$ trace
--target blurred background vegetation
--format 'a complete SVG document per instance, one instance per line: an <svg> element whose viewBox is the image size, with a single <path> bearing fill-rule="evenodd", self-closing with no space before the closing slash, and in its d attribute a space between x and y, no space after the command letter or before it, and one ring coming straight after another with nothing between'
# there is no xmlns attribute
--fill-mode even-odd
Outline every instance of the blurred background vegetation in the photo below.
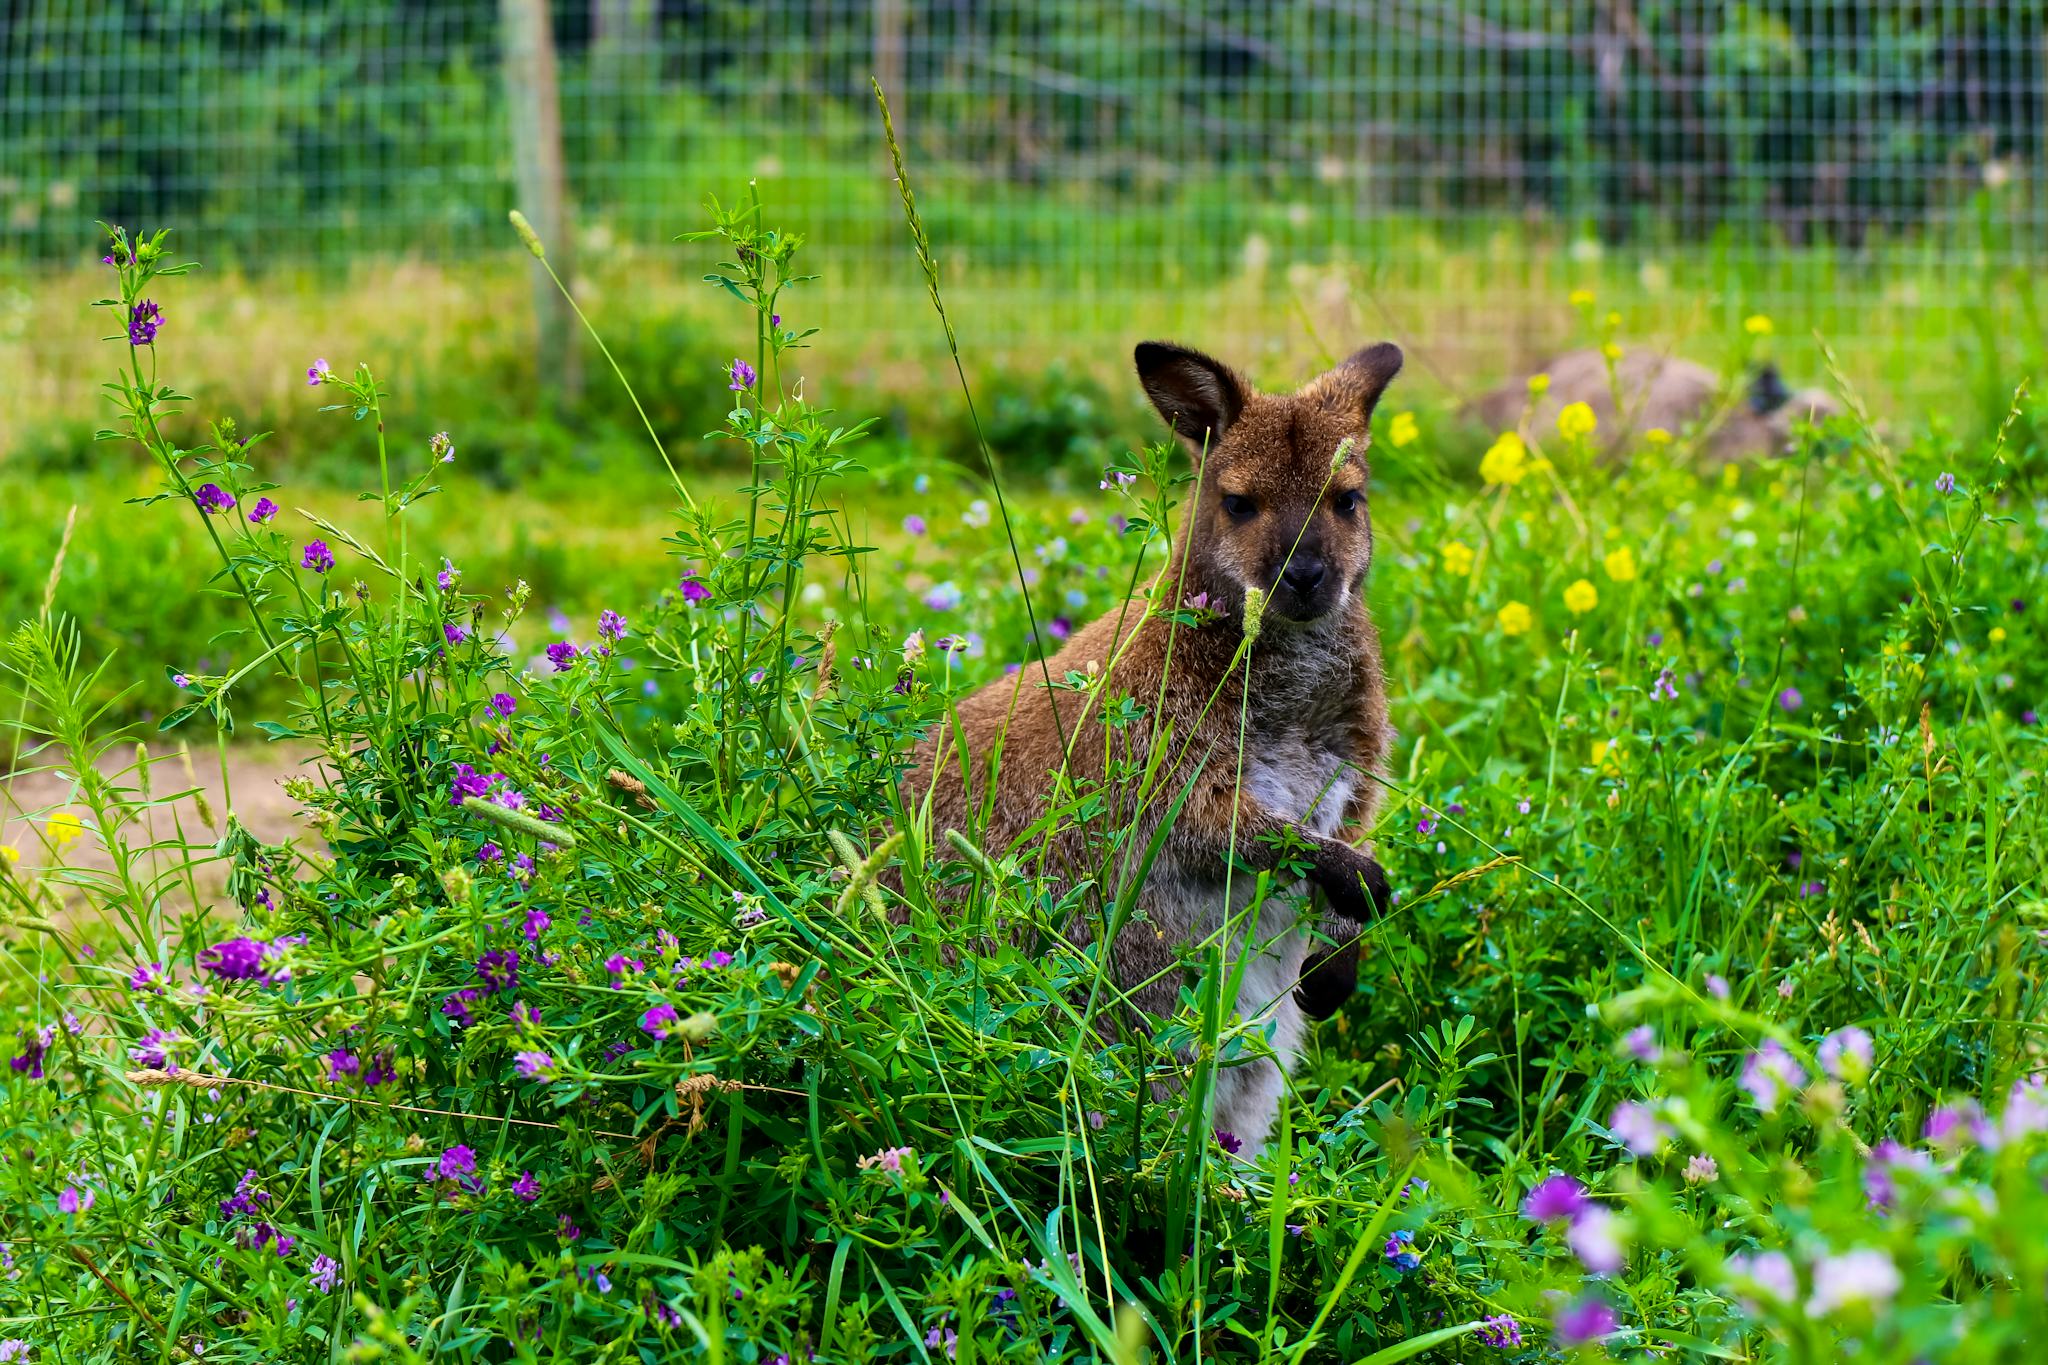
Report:
<svg viewBox="0 0 2048 1365"><path fill-rule="evenodd" d="M505 212L526 209L678 453L701 464L727 399L721 369L753 340L701 280L713 254L672 238L702 225L705 199L758 193L771 219L805 232L817 279L787 296L791 325L822 328L801 369L807 393L851 415L883 417L866 457L886 472L973 464L975 443L905 234L868 79L888 90L993 448L1018 472L1092 487L1095 468L1154 429L1126 374L1133 341L1168 334L1222 353L1268 383L1293 382L1362 341L1392 336L1410 351L1400 397L1466 468L1489 437L1464 416L1467 401L1567 348L1605 339L1678 352L1732 375L1755 358L1743 319L1770 316L1769 352L1793 384L1826 383L1818 335L1880 418L1969 440L1994 428L2044 351L2035 284L2047 226L2048 8L2039 1L1703 0L375 0L0 0L0 466L16 532L0 536L0 616L32 606L68 506L81 506L77 545L108 550L86 618L170 628L117 605L149 597L117 505L140 486L131 450L96 442L103 372L123 357L86 305L105 290L97 221L177 229L176 243L206 267L165 299L164 379L195 394L193 413L273 432L267 467L314 499L358 480L370 446L317 411L304 366L369 362L392 390L391 427L417 443L446 428L491 515L475 539L566 602L668 501L630 404L587 353L578 384L563 317L540 308ZM2016 451L2036 441L2031 400L2013 429ZM1397 487L1409 472L1383 451L1375 478Z"/></svg>

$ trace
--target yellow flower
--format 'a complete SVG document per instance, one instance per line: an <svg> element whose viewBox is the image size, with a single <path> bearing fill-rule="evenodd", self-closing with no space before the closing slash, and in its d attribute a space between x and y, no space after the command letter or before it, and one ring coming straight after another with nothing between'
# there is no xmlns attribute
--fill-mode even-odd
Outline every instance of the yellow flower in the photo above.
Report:
<svg viewBox="0 0 2048 1365"><path fill-rule="evenodd" d="M1560 435L1569 440L1578 440L1591 434L1597 427L1597 418L1587 403L1580 401L1565 406L1558 414L1557 425Z"/></svg>
<svg viewBox="0 0 2048 1365"><path fill-rule="evenodd" d="M1590 760L1593 767L1610 774L1619 773L1621 766L1620 739L1611 740L1601 739L1593 742L1590 753Z"/></svg>
<svg viewBox="0 0 2048 1365"><path fill-rule="evenodd" d="M80 838L85 832L83 821L73 813L60 811L48 819L48 836L57 847L64 847Z"/></svg>
<svg viewBox="0 0 2048 1365"><path fill-rule="evenodd" d="M1611 328L1619 328L1622 321L1622 317L1618 311L1609 311L1606 316L1605 321L1607 326Z"/></svg>
<svg viewBox="0 0 2048 1365"><path fill-rule="evenodd" d="M1602 352L1605 358L1611 362L1619 361L1625 353L1623 347L1619 344L1611 341L1602 345Z"/></svg>
<svg viewBox="0 0 2048 1365"><path fill-rule="evenodd" d="M1745 332L1752 336L1768 336L1774 333L1774 324L1769 316L1761 314L1753 314L1746 318L1743 324Z"/></svg>
<svg viewBox="0 0 2048 1365"><path fill-rule="evenodd" d="M1419 436L1419 428L1414 413L1410 411L1403 411L1393 416L1388 431L1389 444L1398 449L1413 443Z"/></svg>
<svg viewBox="0 0 2048 1365"><path fill-rule="evenodd" d="M1496 619L1499 629L1507 636L1517 636L1528 632L1533 626L1533 614L1525 602L1511 601L1499 609Z"/></svg>
<svg viewBox="0 0 2048 1365"><path fill-rule="evenodd" d="M1737 464L1731 463L1723 466L1721 480L1724 489L1733 490L1739 485L1741 474L1740 468Z"/></svg>
<svg viewBox="0 0 2048 1365"><path fill-rule="evenodd" d="M1989 639L1991 643L1996 644L2003 643L2007 638L2007 631L2002 627L1993 627L1989 632Z"/></svg>
<svg viewBox="0 0 2048 1365"><path fill-rule="evenodd" d="M1595 296L1592 290L1582 288L1572 291L1569 297L1570 304L1575 308L1589 308L1593 304Z"/></svg>
<svg viewBox="0 0 2048 1365"><path fill-rule="evenodd" d="M1529 394L1533 397L1540 397L1549 391L1551 379L1547 373L1540 372L1531 375L1527 381L1527 387Z"/></svg>
<svg viewBox="0 0 2048 1365"><path fill-rule="evenodd" d="M1582 578L1569 585L1564 591L1563 596L1564 605L1575 615L1581 615L1593 609L1598 603L1598 591L1588 579Z"/></svg>
<svg viewBox="0 0 2048 1365"><path fill-rule="evenodd" d="M1625 545L1605 555L1603 561L1605 571L1610 580L1618 583L1633 581L1638 575L1638 565L1631 549Z"/></svg>
<svg viewBox="0 0 2048 1365"><path fill-rule="evenodd" d="M1483 480L1489 484L1516 485L1528 474L1527 448L1517 432L1503 432L1485 454L1480 465L1480 473Z"/></svg>
<svg viewBox="0 0 2048 1365"><path fill-rule="evenodd" d="M16 846L0 844L0 861L9 865L18 864L22 855Z"/></svg>
<svg viewBox="0 0 2048 1365"><path fill-rule="evenodd" d="M1445 544L1441 549L1444 572L1460 578L1469 575L1475 563L1475 553L1470 547L1459 541L1454 540Z"/></svg>
<svg viewBox="0 0 2048 1365"><path fill-rule="evenodd" d="M1674 438L1669 431L1661 427L1653 427L1644 432L1644 442L1654 448L1662 448L1670 445Z"/></svg>

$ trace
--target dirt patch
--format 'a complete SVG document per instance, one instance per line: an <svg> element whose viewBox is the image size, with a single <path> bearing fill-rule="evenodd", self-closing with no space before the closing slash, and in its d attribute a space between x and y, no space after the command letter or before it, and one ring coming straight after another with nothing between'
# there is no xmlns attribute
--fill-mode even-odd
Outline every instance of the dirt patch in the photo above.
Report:
<svg viewBox="0 0 2048 1365"><path fill-rule="evenodd" d="M144 757L124 746L107 754L99 767L137 809L134 818L116 832L117 840L142 855L147 876L172 871L187 855L204 860L193 871L202 902L219 897L228 867L211 853L231 813L263 843L281 843L305 831L296 803L282 789L286 777L311 773L314 754L292 745L237 745L228 751L225 778L218 753L151 746ZM0 844L19 853L11 874L50 888L65 906L85 904L90 874L114 868L106 840L68 775L30 761L23 769L0 777ZM166 897L181 910L189 898L179 889Z"/></svg>

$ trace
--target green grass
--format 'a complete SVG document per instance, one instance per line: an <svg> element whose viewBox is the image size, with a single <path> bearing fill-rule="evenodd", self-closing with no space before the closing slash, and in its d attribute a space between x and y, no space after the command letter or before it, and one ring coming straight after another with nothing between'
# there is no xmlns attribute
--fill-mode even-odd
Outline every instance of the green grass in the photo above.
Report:
<svg viewBox="0 0 2048 1365"><path fill-rule="evenodd" d="M744 403L717 418L719 462L684 465L692 512L670 514L644 455L542 472L516 494L464 465L460 424L386 414L388 478L364 459L369 421L296 418L374 490L360 503L304 475L340 564L328 575L299 567L310 524L217 522L246 591L208 600L221 560L184 496L130 508L103 474L32 481L10 580L40 582L68 503L84 507L56 610L36 590L5 656L25 763L59 766L110 868L0 878L9 914L6 1235L18 1272L0 1297L45 1358L1542 1360L1552 1320L1612 1311L1617 1356L1778 1362L2020 1359L2043 1339L2040 483L2023 425L1944 428L1896 412L1886 432L1844 420L1793 458L1702 481L1683 446L1603 466L1552 430L1526 433L1549 463L1508 486L1478 483L1471 435L1404 388L1383 407L1371 593L1401 739L1373 844L1401 897L1371 934L1357 997L1318 1034L1289 1094L1282 1138L1257 1162L1234 1159L1182 1101L1268 1044L1229 1012L1226 944L1189 944L1182 1010L1150 1036L1103 1034L1115 983L1060 931L1089 901L976 830L925 828L895 794L896 773L949 698L1034 655L994 490L890 437L857 440L785 391L802 353L762 347L767 410ZM109 759L133 736L93 709L126 678L185 703L179 736L266 726L321 756L297 791L317 832L264 848L230 823L201 846L142 847L135 810L182 800ZM1011 482L1034 616L1081 620L1114 608L1160 556L1185 487L1159 452L1127 499L1070 476L1069 488ZM302 450L178 456L197 428L145 393L125 398L159 480L237 494L312 463ZM730 220L735 287L764 315L781 248ZM1583 1179L1598 1210L1540 1226L1520 1215L1530 1189L1556 1172ZM227 871L225 904L191 910L174 894L198 865ZM452 799L467 771L527 798L519 813ZM292 399L385 407L365 376ZM1941 1106L1979 1104L1995 1117L1922 1142ZM1526 1344L1480 1344L1480 1323L1510 1315ZM601 606L624 611L630 633L599 654ZM567 669L528 661L563 636L585 651ZM1088 791L1063 794L1048 817L1098 819ZM128 1075L155 1045L188 1079ZM1387 421L1412 400L1420 435L1396 448ZM207 631L238 629L203 669L188 656ZM172 986L127 986L136 963L162 963ZM424 456L428 434L449 425L456 464ZM147 280L175 320L184 282ZM1764 1293L1780 1253L1794 1292ZM545 602L573 608L566 629L540 619ZM438 495L411 501L409 482L432 474Z"/></svg>

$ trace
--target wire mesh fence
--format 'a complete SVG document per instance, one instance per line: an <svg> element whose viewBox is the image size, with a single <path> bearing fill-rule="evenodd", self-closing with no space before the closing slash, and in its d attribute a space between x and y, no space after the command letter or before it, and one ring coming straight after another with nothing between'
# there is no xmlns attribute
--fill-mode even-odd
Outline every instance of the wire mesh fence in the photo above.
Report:
<svg viewBox="0 0 2048 1365"><path fill-rule="evenodd" d="M1539 254L1741 279L1753 297L1877 292L1913 308L1942 309L2039 260L2048 214L2041 156L2048 73L2048 7L2039 0L1757 0L1206 0L562 0L551 7L571 214L592 241L659 242L694 225L703 196L758 180L779 217L811 235L815 260L847 284L904 270L904 240L868 79L889 88L934 236L959 277L995 281L1022 301L1003 326L1057 328L1074 299L1098 308L1233 278L1284 288L1290 270L1356 262L1391 287L1427 290L1457 256L1471 293L1515 288L1517 264ZM502 248L516 180L501 62L500 4L481 0L0 0L0 261L27 268L95 255L93 220L177 225L188 247L249 268L395 254L449 260Z"/></svg>

